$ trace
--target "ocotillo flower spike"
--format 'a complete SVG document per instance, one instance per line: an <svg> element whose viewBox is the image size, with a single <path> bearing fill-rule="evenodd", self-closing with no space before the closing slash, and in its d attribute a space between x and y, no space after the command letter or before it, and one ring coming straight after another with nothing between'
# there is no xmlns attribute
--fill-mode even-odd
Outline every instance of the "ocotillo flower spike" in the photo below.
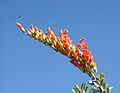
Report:
<svg viewBox="0 0 120 93"><path fill-rule="evenodd" d="M91 76L92 72L93 74L93 70L96 71L97 71L97 68L95 62L93 58L93 55L89 52L87 44L84 42L83 42L85 38L81 38L76 47L75 45L74 45L68 36L68 30L63 30L65 31L60 30L59 37L56 37L54 33L53 32L50 27L48 27L48 31L49 32L45 33L41 30L39 29L35 26L31 25L31 28L27 29L23 29L25 28L18 22L16 22L16 24L20 29L21 31L25 33L32 38L39 41L40 42L50 47L58 52L59 52L69 58L70 58L70 62L76 67L80 69L82 72L86 73Z"/></svg>

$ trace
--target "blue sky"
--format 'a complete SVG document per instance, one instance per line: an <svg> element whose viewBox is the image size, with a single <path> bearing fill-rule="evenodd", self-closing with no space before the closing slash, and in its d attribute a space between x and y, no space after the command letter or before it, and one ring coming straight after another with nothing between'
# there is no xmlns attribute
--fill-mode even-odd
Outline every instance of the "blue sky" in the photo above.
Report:
<svg viewBox="0 0 120 93"><path fill-rule="evenodd" d="M42 29L45 32L47 32L47 27L50 26L57 36L61 28L63 29L67 28L69 31L69 36L73 41L75 45L83 35L87 35L85 42L87 42L89 49L93 53L96 63L98 67L98 73L103 72L105 73L105 77L107 82L114 87L111 93L119 93L120 85L120 72L119 68L120 64L119 58L120 58L120 26L120 0L0 0L0 34L1 32L0 40L1 44L0 45L0 93L71 93L71 90L75 83L79 84L83 82L87 82L90 78L79 70L69 63L69 59L65 57L60 54L30 38L22 33L20 31L16 25L15 26L16 21L21 22L25 27L29 28L31 24L35 25ZM18 18L19 14L22 17Z"/></svg>

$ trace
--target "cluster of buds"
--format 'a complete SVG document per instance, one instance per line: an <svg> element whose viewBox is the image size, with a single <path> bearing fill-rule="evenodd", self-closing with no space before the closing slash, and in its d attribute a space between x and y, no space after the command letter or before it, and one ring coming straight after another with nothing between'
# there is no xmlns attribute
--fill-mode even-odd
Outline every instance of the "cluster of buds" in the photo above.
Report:
<svg viewBox="0 0 120 93"><path fill-rule="evenodd" d="M50 28L51 27L48 27L48 31L49 32L45 33L40 29L39 29L35 26L32 25L30 29L24 29L24 27L18 22L16 22L16 24L20 29L23 33L25 33L32 38L35 38L33 39L37 40L42 43L50 47L56 51L59 52L69 58L70 58L70 62L75 66L81 70L82 72L86 73L91 76L91 75L93 71L97 71L97 68L95 62L91 53L92 52L89 52L87 44L84 41L83 43L84 38L81 38L76 47L75 45L74 45L68 36L68 30L63 30L65 31L60 30L59 37L56 37L54 33Z"/></svg>

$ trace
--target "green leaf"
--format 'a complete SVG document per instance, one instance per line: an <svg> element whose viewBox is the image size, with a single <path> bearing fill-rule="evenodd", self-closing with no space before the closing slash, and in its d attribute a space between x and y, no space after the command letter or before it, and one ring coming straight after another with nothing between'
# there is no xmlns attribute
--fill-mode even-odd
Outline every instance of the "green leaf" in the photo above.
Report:
<svg viewBox="0 0 120 93"><path fill-rule="evenodd" d="M103 91L103 93L107 93L107 91Z"/></svg>
<svg viewBox="0 0 120 93"><path fill-rule="evenodd" d="M93 85L94 85L92 81L89 81L88 84Z"/></svg>
<svg viewBox="0 0 120 93"><path fill-rule="evenodd" d="M93 86L93 90L97 92L99 91L98 88L94 87Z"/></svg>
<svg viewBox="0 0 120 93"><path fill-rule="evenodd" d="M105 90L107 88L109 84L105 82L104 83L103 81L102 86Z"/></svg>
<svg viewBox="0 0 120 93"><path fill-rule="evenodd" d="M79 87L76 83L75 86L75 88L79 89Z"/></svg>
<svg viewBox="0 0 120 93"><path fill-rule="evenodd" d="M95 87L93 87L90 91L90 93L98 93L99 89Z"/></svg>
<svg viewBox="0 0 120 93"><path fill-rule="evenodd" d="M109 92L111 91L113 87L107 87L106 91L107 89L107 93L111 93Z"/></svg>
<svg viewBox="0 0 120 93"><path fill-rule="evenodd" d="M85 92L88 93L88 85L85 89Z"/></svg>
<svg viewBox="0 0 120 93"><path fill-rule="evenodd" d="M72 89L72 93L75 93L75 91L76 90Z"/></svg>
<svg viewBox="0 0 120 93"><path fill-rule="evenodd" d="M109 91L111 91L113 87L109 87Z"/></svg>
<svg viewBox="0 0 120 93"><path fill-rule="evenodd" d="M93 67L93 70L96 74L97 72L97 67Z"/></svg>
<svg viewBox="0 0 120 93"><path fill-rule="evenodd" d="M107 89L107 93L110 93L110 91L108 87Z"/></svg>
<svg viewBox="0 0 120 93"><path fill-rule="evenodd" d="M81 88L81 90L82 92L85 88L85 83L83 83L80 88Z"/></svg>
<svg viewBox="0 0 120 93"><path fill-rule="evenodd" d="M72 93L79 93L79 88L78 90L75 86L72 90Z"/></svg>
<svg viewBox="0 0 120 93"><path fill-rule="evenodd" d="M93 84L97 87L99 87L99 84L97 82L93 82Z"/></svg>
<svg viewBox="0 0 120 93"><path fill-rule="evenodd" d="M99 81L102 82L104 79L104 73L100 73L99 77Z"/></svg>
<svg viewBox="0 0 120 93"><path fill-rule="evenodd" d="M104 83L104 79L101 79L100 81L100 85L102 85Z"/></svg>

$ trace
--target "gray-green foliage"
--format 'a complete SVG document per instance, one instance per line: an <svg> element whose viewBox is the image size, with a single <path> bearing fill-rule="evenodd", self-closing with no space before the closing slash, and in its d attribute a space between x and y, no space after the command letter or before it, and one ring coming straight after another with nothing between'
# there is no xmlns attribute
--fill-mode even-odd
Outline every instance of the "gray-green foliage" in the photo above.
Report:
<svg viewBox="0 0 120 93"><path fill-rule="evenodd" d="M85 83L84 83L79 86L76 84L75 85L73 89L72 88L72 93L88 93L88 85L87 87Z"/></svg>
<svg viewBox="0 0 120 93"><path fill-rule="evenodd" d="M87 85L84 83L79 86L76 84L75 85L73 89L72 88L72 93L110 93L110 92L112 88L113 87L109 87L109 84L105 82L104 75L104 73L100 73L100 75L96 78L88 82L88 84L92 86L93 87L88 89L88 85Z"/></svg>

